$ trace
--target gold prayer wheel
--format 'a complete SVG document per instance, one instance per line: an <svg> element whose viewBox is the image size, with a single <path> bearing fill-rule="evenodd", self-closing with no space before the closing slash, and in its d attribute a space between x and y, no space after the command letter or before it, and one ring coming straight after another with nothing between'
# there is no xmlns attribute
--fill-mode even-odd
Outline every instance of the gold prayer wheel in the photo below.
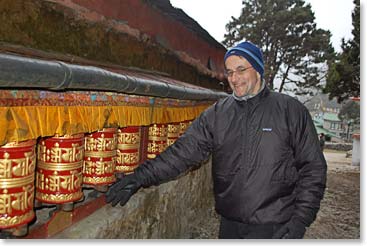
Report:
<svg viewBox="0 0 367 246"><path fill-rule="evenodd" d="M36 156L35 152L36 140L27 141L16 143L15 142L9 143L0 147L0 229L8 229L10 228L15 231L21 232L20 234L12 233L17 236L24 236L27 232L27 224L34 219L35 215L33 208L34 206L34 184L35 176Z"/></svg>
<svg viewBox="0 0 367 246"><path fill-rule="evenodd" d="M50 204L63 204L72 203L83 198L82 185L82 171L84 152L84 134L74 134L76 135L55 136L41 139L38 145L36 181L36 198L38 202Z"/></svg>
<svg viewBox="0 0 367 246"><path fill-rule="evenodd" d="M85 142L85 154L83 168L83 184L86 186L93 186L96 190L105 191L108 189L107 185L114 183L116 181L115 174L116 161L117 135L117 128L105 128L96 132L86 135ZM100 187L105 187L101 189Z"/></svg>
<svg viewBox="0 0 367 246"><path fill-rule="evenodd" d="M140 155L141 128L137 126L131 126L127 127L118 129L117 138L117 154L116 167L116 171L120 173L131 173L139 165Z"/></svg>
<svg viewBox="0 0 367 246"><path fill-rule="evenodd" d="M180 123L170 123L172 124L168 124L167 133L167 145L169 146L171 145L178 139L180 131Z"/></svg>
<svg viewBox="0 0 367 246"><path fill-rule="evenodd" d="M165 124L154 124L149 127L148 134L148 143L147 158L149 159L153 159L167 148L167 125Z"/></svg>

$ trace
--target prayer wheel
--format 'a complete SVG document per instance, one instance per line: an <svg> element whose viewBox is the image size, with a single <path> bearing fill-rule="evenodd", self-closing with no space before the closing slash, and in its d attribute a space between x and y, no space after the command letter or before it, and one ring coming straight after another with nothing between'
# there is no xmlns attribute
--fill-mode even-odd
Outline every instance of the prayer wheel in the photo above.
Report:
<svg viewBox="0 0 367 246"><path fill-rule="evenodd" d="M86 135L85 142L85 154L83 168L83 185L87 187L92 187L96 190L104 192L108 190L108 185L114 183L116 180L115 175L117 139L117 128L105 128L96 132Z"/></svg>
<svg viewBox="0 0 367 246"><path fill-rule="evenodd" d="M183 135L186 130L190 124L191 121L189 120L185 120L187 121L180 122L180 125L179 136Z"/></svg>
<svg viewBox="0 0 367 246"><path fill-rule="evenodd" d="M38 145L36 181L36 198L38 202L50 204L63 204L62 209L67 211L72 209L73 202L77 201L83 198L82 185L82 171L84 151L84 134L77 134L75 135L55 136L41 139Z"/></svg>
<svg viewBox="0 0 367 246"><path fill-rule="evenodd" d="M153 159L167 148L167 125L165 124L154 124L149 127L148 136L148 143L147 158L149 159Z"/></svg>
<svg viewBox="0 0 367 246"><path fill-rule="evenodd" d="M169 146L171 145L178 139L180 131L180 123L170 123L172 124L168 124L167 133L167 146Z"/></svg>
<svg viewBox="0 0 367 246"><path fill-rule="evenodd" d="M127 174L132 172L139 165L140 157L140 151L141 131L141 127L133 126L118 129L117 140L117 153L116 168L116 172L123 173Z"/></svg>
<svg viewBox="0 0 367 246"><path fill-rule="evenodd" d="M35 151L36 141L34 140L27 141L16 143L15 142L9 143L0 147L0 229L9 231L15 236L23 236L27 234L28 228L28 223L34 219L35 215L33 208L34 206L34 186L35 176L36 156Z"/></svg>

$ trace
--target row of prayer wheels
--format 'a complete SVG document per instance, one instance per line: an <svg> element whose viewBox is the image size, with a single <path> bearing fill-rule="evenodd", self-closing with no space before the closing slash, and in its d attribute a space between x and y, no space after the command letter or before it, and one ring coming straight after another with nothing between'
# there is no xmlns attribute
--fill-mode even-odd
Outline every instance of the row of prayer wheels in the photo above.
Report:
<svg viewBox="0 0 367 246"><path fill-rule="evenodd" d="M82 200L84 196L82 188L93 188L98 191L108 191L108 185L113 184L119 174L130 174L143 160L154 158L176 140L187 128L189 121L179 123L165 124L152 124L148 129L143 127L107 128L88 134L78 134L66 136L56 136L42 138L38 141L32 140L16 143L9 143L0 147L0 230L10 231L14 236L24 236L28 230L28 224L35 219L34 206L38 207L42 204L53 204L60 205L64 211L72 211L74 202ZM147 137L142 135L146 131Z"/></svg>

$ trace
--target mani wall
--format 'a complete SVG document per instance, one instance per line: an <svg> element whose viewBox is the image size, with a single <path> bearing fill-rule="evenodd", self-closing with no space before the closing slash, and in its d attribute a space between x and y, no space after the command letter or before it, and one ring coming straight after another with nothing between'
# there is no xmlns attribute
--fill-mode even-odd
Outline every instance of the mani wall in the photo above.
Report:
<svg viewBox="0 0 367 246"><path fill-rule="evenodd" d="M6 238L191 238L195 224L202 223L212 205L210 160L201 168L188 173L176 180L159 186L140 190L125 207L112 207L104 202L104 193L116 180L130 174L144 160L153 158L175 141L201 112L226 94L222 92L224 80L222 58L226 50L192 19L181 10L174 8L168 0L91 1L77 0L3 0L0 4L0 114L0 234Z"/></svg>

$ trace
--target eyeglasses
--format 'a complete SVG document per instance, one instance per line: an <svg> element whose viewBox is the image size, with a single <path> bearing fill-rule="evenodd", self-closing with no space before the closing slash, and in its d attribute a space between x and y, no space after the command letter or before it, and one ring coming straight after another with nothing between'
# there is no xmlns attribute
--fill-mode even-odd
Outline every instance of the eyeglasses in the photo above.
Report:
<svg viewBox="0 0 367 246"><path fill-rule="evenodd" d="M253 67L251 66L246 68L244 67L239 67L235 70L234 71L230 70L228 70L225 72L227 77L232 77L236 72L238 76L240 76L244 75L247 70Z"/></svg>

